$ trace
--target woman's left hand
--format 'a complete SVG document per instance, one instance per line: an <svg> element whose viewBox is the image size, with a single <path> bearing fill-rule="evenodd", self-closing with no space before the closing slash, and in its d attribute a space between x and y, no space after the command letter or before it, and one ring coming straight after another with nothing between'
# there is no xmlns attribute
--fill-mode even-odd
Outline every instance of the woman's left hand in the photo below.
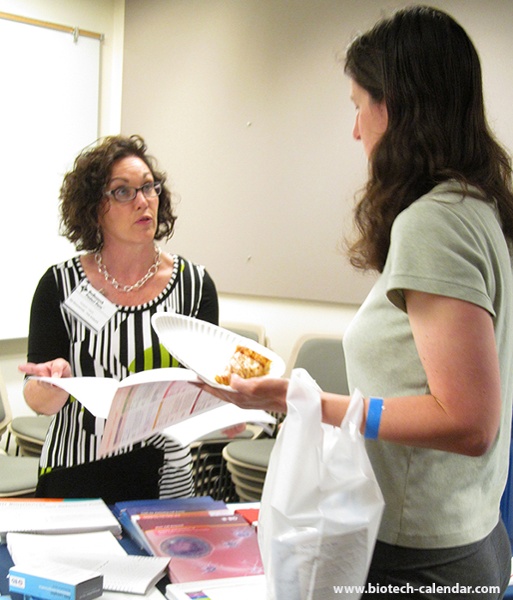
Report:
<svg viewBox="0 0 513 600"><path fill-rule="evenodd" d="M244 409L259 409L271 412L285 413L287 409L286 398L289 380L282 378L281 379L266 377L259 377L244 379L236 375L231 375L230 387L223 388L213 387L206 384L201 384L201 387L213 395L225 401L236 405Z"/></svg>
<svg viewBox="0 0 513 600"><path fill-rule="evenodd" d="M238 434L243 433L246 429L246 423L240 423L227 428L221 430L222 434L228 438L233 439L231 438L235 438Z"/></svg>

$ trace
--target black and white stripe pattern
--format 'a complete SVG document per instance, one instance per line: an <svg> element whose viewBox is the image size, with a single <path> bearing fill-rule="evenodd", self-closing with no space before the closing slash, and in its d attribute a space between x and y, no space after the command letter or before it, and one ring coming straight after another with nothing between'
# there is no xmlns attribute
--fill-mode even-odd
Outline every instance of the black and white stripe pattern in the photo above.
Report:
<svg viewBox="0 0 513 600"><path fill-rule="evenodd" d="M215 308L211 315L199 315L213 322L217 319L217 298L214 285L204 268L175 255L173 256L174 270L168 285L156 299L141 306L125 307L120 306L101 332L96 333L62 308L62 304L85 277L79 257L75 257L52 268L59 296L61 315L68 336L69 348L69 358L74 376L87 376L110 377L120 381L130 374L144 370L178 365L177 361L162 347L151 325L151 316L158 311L172 311L190 316L197 317L203 302L207 299ZM101 418L96 418L77 401L71 397L51 424L41 457L42 472L58 467L77 465L96 459L105 421ZM160 497L190 496L194 493L193 486L190 450L161 435L156 435L141 444L151 444L164 451L164 462L161 469Z"/></svg>

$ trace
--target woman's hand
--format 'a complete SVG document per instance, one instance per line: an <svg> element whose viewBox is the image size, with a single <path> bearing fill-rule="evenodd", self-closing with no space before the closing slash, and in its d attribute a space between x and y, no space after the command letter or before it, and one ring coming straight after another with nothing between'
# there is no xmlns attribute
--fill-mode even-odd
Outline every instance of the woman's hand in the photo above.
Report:
<svg viewBox="0 0 513 600"><path fill-rule="evenodd" d="M57 358L57 359L43 363L27 363L19 365L18 369L25 374L34 376L51 377L71 377L71 367L68 361L62 358Z"/></svg>
<svg viewBox="0 0 513 600"><path fill-rule="evenodd" d="M246 430L246 423L241 423L234 425L223 429L222 428L221 433L228 438L232 439Z"/></svg>
<svg viewBox="0 0 513 600"><path fill-rule="evenodd" d="M29 407L33 409L36 413L50 415L57 413L65 404L69 396L67 392L58 387L45 382L30 379L26 381L24 388L24 397ZM27 363L19 365L18 369L27 375L46 377L71 377L72 374L69 362L62 358L58 358L44 363Z"/></svg>
<svg viewBox="0 0 513 600"><path fill-rule="evenodd" d="M259 377L244 379L236 375L231 375L230 386L232 390L228 388L224 389L209 386L208 384L201 384L201 387L213 395L225 401L236 405L244 409L259 409L271 412L285 413L287 409L286 402L286 398L289 380L266 377Z"/></svg>

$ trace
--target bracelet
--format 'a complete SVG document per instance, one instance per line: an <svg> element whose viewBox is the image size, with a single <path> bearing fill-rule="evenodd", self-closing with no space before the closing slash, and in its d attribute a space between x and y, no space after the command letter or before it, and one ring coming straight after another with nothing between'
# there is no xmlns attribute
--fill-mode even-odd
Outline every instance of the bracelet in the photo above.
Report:
<svg viewBox="0 0 513 600"><path fill-rule="evenodd" d="M383 403L383 398L370 397L366 422L364 437L368 439L377 439L379 430L382 412L384 408Z"/></svg>

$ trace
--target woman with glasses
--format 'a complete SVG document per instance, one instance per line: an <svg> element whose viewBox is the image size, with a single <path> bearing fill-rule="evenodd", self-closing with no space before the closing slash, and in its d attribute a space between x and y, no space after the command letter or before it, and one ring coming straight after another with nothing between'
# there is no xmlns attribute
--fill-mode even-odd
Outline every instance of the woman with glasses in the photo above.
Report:
<svg viewBox="0 0 513 600"><path fill-rule="evenodd" d="M149 321L156 311L172 311L218 324L218 300L215 285L205 268L178 256L163 252L156 242L171 238L176 220L164 174L158 171L154 159L148 155L144 140L138 136L111 136L86 149L76 158L73 169L65 175L60 195L61 231L82 253L64 262L50 267L40 281L32 302L28 347L28 363L19 367L26 374L44 376L89 376L110 377L120 380L132 373L147 369L179 365L159 343ZM61 389L28 379L23 392L28 405L38 413L54 415L41 455L39 495L77 495L88 496L107 495L109 500L146 497L186 497L194 494L190 450L161 435L156 435L114 459L96 460L104 423L103 419L95 417L76 400ZM108 467L108 481L98 481L103 478L102 467ZM81 469L60 471L79 464ZM68 474L77 481L74 489Z"/></svg>

